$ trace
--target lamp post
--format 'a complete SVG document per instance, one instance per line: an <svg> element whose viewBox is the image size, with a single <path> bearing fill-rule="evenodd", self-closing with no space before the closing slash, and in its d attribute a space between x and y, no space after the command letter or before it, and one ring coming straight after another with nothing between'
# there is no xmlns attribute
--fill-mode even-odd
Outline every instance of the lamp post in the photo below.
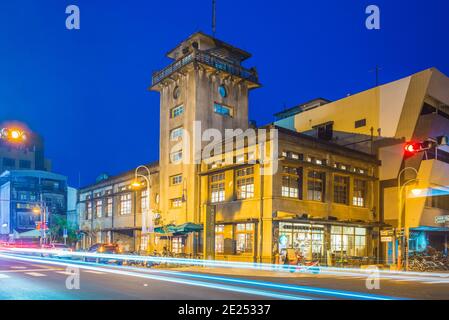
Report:
<svg viewBox="0 0 449 320"><path fill-rule="evenodd" d="M46 232L47 222L46 224L47 219L46 206L44 202L41 202L33 208L32 211L35 214L39 214L40 216L41 236L40 243L42 247L42 244L46 243L46 236L47 238Z"/></svg>
<svg viewBox="0 0 449 320"><path fill-rule="evenodd" d="M146 213L142 212L142 223L141 238L146 237L148 233L153 233L154 229L152 215L150 215L151 211L150 205L151 189L151 170L147 167L142 165L135 169L135 179L132 185L135 188L139 188L143 185L138 181L138 178L143 178L146 183L147 194L146 199ZM148 175L139 174L139 170L144 169ZM148 217L151 220L149 225L147 221ZM141 243L142 245L142 238Z"/></svg>
<svg viewBox="0 0 449 320"><path fill-rule="evenodd" d="M398 229L402 231L402 218L403 210L402 195L406 187L410 184L418 182L418 172L415 168L411 167L406 167L399 172L397 180L398 184ZM405 252L406 256L406 269L408 269L408 233L408 229L406 215L406 211L404 211L404 232L405 233L401 234L398 248L397 266L398 270L402 270L402 265L403 245L405 244L406 248ZM415 174L415 178L407 180L401 187L401 175L408 170L412 170ZM404 208L406 203L407 198L406 196L404 203ZM395 246L394 244L393 250L395 250Z"/></svg>

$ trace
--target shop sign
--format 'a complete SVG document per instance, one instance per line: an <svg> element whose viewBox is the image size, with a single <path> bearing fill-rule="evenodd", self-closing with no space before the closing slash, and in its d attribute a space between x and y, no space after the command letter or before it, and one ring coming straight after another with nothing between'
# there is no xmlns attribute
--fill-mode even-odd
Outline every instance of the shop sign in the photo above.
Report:
<svg viewBox="0 0 449 320"><path fill-rule="evenodd" d="M403 228L401 229L396 229L396 235L397 237L401 237L404 236L404 230Z"/></svg>
<svg viewBox="0 0 449 320"><path fill-rule="evenodd" d="M381 242L391 242L393 241L393 237L391 236L384 236L382 237L381 238Z"/></svg>
<svg viewBox="0 0 449 320"><path fill-rule="evenodd" d="M447 216L439 216L435 217L435 223L438 224L446 224L444 223L449 222L449 215L445 215Z"/></svg>
<svg viewBox="0 0 449 320"><path fill-rule="evenodd" d="M386 230L382 230L380 231L380 235L383 237L390 237L394 235L394 230L392 229L388 229Z"/></svg>

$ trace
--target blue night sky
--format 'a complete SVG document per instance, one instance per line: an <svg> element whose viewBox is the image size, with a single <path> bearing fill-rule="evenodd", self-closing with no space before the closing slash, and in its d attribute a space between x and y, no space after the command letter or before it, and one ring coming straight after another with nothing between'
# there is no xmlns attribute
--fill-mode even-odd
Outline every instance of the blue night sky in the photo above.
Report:
<svg viewBox="0 0 449 320"><path fill-rule="evenodd" d="M47 157L53 161L53 171L69 176L71 184L77 188L79 171L82 185L90 183L101 173L116 174L142 164L158 159L159 137L159 95L148 91L153 71L163 68L170 61L163 55L193 32L201 30L207 33L211 31L211 0L184 1L120 0L21 0L2 0L0 4L0 122L7 120L20 120L45 137ZM385 83L433 66L449 75L449 2L445 0L409 1L327 1L323 0L303 1L217 0L217 37L252 53L253 57L245 65L257 67L263 87L251 93L250 118L263 125L273 120L273 113L316 97L335 99L367 89L375 84L375 74L369 71L381 65L380 82ZM65 7L71 4L79 5L81 13L81 31L70 31L65 28ZM365 28L365 8L371 3L381 8L381 31L370 31Z"/></svg>

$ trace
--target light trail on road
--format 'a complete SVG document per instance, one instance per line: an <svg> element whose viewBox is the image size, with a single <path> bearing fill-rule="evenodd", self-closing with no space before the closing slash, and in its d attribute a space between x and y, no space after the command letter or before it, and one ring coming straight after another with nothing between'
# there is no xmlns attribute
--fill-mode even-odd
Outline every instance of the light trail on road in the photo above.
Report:
<svg viewBox="0 0 449 320"><path fill-rule="evenodd" d="M37 257L29 258L21 256L6 254L0 254L0 257L22 260L22 261L44 263L82 268L86 269L132 276L142 277L157 280L174 282L191 285L198 285L219 289L236 291L237 292L266 296L279 299L292 299L307 300L312 298L307 297L285 294L269 291L261 291L247 288L231 286L231 287L217 283L208 283L182 279L172 277L184 277L212 281L252 286L273 290L282 290L291 292L325 296L335 298L370 300L392 300L401 298L396 298L372 294L359 293L355 292L322 288L293 285L286 284L229 277L205 275L184 272L161 270L146 269L124 266L114 266L110 268L99 267L99 264L79 261L75 262L67 260L56 260L49 258L43 258ZM171 278L156 275L154 274L170 275Z"/></svg>
<svg viewBox="0 0 449 320"><path fill-rule="evenodd" d="M381 279L388 279L410 281L428 281L445 283L449 282L449 273L437 273L411 272L384 270L341 268L318 266L311 267L303 266L287 266L275 264L259 263L236 262L213 260L190 259L184 258L161 257L115 254L104 254L84 252L71 252L56 250L14 248L10 248L9 251L23 253L34 254L38 253L43 254L78 257L81 258L93 258L117 260L128 261L136 261L146 263L160 263L186 265L189 266L215 267L248 269L257 271L288 272L297 272L338 276L357 277L363 276L368 277L378 273Z"/></svg>
<svg viewBox="0 0 449 320"><path fill-rule="evenodd" d="M218 284L211 284L204 282L174 278L170 278L161 276L144 274L115 269L105 268L87 265L85 263L81 264L75 263L68 263L60 261L52 261L45 259L30 258L1 254L0 253L0 258L9 259L37 263L57 265L68 267L77 268L121 275L142 278L161 281L194 286L207 287L205 288L237 292L247 294L260 296L277 299L288 300L311 300L311 298L294 295L285 294L274 292L251 289L248 288L231 286Z"/></svg>

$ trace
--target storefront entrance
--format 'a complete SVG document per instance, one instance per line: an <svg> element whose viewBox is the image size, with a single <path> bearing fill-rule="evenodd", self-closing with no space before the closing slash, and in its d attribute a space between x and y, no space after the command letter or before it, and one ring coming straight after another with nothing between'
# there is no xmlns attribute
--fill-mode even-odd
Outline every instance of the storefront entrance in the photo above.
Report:
<svg viewBox="0 0 449 320"><path fill-rule="evenodd" d="M293 223L281 222L279 224L279 252L281 253L287 249L293 249L307 260L322 260L324 257L324 225L317 225Z"/></svg>

